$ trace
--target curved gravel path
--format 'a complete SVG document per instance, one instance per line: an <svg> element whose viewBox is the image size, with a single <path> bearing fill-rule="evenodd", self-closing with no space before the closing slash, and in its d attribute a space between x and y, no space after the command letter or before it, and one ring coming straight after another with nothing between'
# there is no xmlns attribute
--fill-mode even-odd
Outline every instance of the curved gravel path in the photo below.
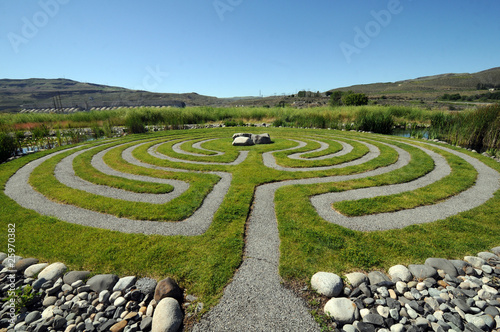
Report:
<svg viewBox="0 0 500 332"><path fill-rule="evenodd" d="M180 146L185 143L190 142L188 141L184 141L175 144L172 146L172 150L177 153L182 154L196 156L206 157L207 155L203 154L195 153L182 150ZM206 140L200 141L193 144L192 147L197 149L216 153L212 155L209 156L218 156L226 154L224 152L209 150L202 147L201 145L207 142L217 140L215 139L208 139Z"/></svg>
<svg viewBox="0 0 500 332"><path fill-rule="evenodd" d="M353 151L352 145L346 143L341 141L334 141L342 145L342 149L335 153L330 154L316 157L308 158L301 157L306 154L323 151L329 148L328 144L320 141L312 140L315 142L320 144L320 148L310 151L299 153L292 154L288 156L288 158L298 160L324 160L345 155ZM299 143L303 143L303 142L295 140L291 140Z"/></svg>
<svg viewBox="0 0 500 332"><path fill-rule="evenodd" d="M382 143L394 149L400 156L394 164L357 174L285 181L261 185L256 188L253 208L248 218L244 259L233 280L226 288L220 302L193 327L195 331L319 331L319 327L310 314L304 302L283 286L278 271L280 242L275 211L274 197L277 189L291 185L337 182L384 174L408 165L412 156L406 151L389 143ZM355 230L375 230L405 227L411 224L438 220L478 206L492 197L494 192L500 189L500 174L474 158L443 146L438 148L457 155L475 167L478 172L476 184L462 193L437 204L397 212L350 218L339 215L332 210L331 204L335 201L360 199L409 191L426 186L450 174L451 170L442 156L427 149L414 145L429 155L434 160L435 168L424 176L407 183L320 195L311 198L312 203L324 219ZM28 183L29 176L34 169L44 161L65 151L61 151L36 160L21 168L6 184L5 193L24 207L70 222L93 227L105 228L122 232L169 235L199 235L206 231L229 188L232 179L231 174L222 172L205 172L219 175L221 179L204 201L202 206L189 218L181 222L161 222L129 220L52 202L33 190ZM136 194L92 184L77 178L72 170L72 160L82 151L63 159L57 166L57 178L69 186L111 197L134 200ZM359 141L370 149L364 157L334 166L307 168L288 168L277 165L272 152L263 153L262 157L265 165L279 170L301 172L339 168L361 164L380 156L380 151L375 145ZM154 179L119 172L108 167L102 160L103 155L115 146L96 154L92 159L92 165L103 173L143 181ZM155 151L161 143L150 147L147 152L158 158L184 163L216 165L237 165L246 159L249 151L242 151L236 160L230 163L211 163L187 161L169 157ZM143 167L179 172L195 172L186 170L150 165L136 159L131 155L134 150L145 142L123 150L122 156L127 162ZM157 196L164 200L174 193L178 194L186 183L169 182L176 188L173 193ZM330 158L351 152L353 147L342 141L343 150L327 156ZM305 142L297 141L298 145L289 151L304 146ZM176 144L179 153L188 154L180 149L181 142ZM291 155L300 158L302 153ZM324 142L319 149L325 150ZM200 148L203 141L198 143Z"/></svg>

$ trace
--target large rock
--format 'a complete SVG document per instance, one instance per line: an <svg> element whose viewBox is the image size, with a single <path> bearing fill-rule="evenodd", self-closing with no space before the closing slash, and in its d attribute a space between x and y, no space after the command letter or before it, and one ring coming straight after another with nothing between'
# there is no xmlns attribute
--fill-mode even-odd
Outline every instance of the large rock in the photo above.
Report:
<svg viewBox="0 0 500 332"><path fill-rule="evenodd" d="M326 304L324 308L324 312L329 315L342 325L349 324L353 322L357 317L357 308L355 304L350 300L346 298L331 298Z"/></svg>
<svg viewBox="0 0 500 332"><path fill-rule="evenodd" d="M183 317L181 309L178 300L168 297L161 300L158 304L154 312L151 332L174 332L178 331L183 321Z"/></svg>
<svg viewBox="0 0 500 332"><path fill-rule="evenodd" d="M14 269L18 271L24 271L30 266L37 264L39 261L38 259L32 258L24 258L26 259L19 260L15 265Z"/></svg>
<svg viewBox="0 0 500 332"><path fill-rule="evenodd" d="M268 133L263 133L265 134L252 134L251 137L254 144L271 144L272 142L270 137Z"/></svg>
<svg viewBox="0 0 500 332"><path fill-rule="evenodd" d="M238 137L246 137L251 138L252 134L248 133L236 133L234 134L233 134L232 138L233 140Z"/></svg>
<svg viewBox="0 0 500 332"><path fill-rule="evenodd" d="M158 303L163 299L169 297L176 299L179 303L183 303L183 292L175 281L168 277L160 281L156 286L154 300Z"/></svg>
<svg viewBox="0 0 500 332"><path fill-rule="evenodd" d="M465 256L463 260L470 264L475 268L481 269L480 268L487 263L486 262L484 259L483 259L479 257L471 256Z"/></svg>
<svg viewBox="0 0 500 332"><path fill-rule="evenodd" d="M449 260L440 258L427 258L424 265L428 265L436 269L440 269L444 271L447 274L454 278L458 276L458 273L456 268L455 267Z"/></svg>
<svg viewBox="0 0 500 332"><path fill-rule="evenodd" d="M362 283L367 283L369 282L368 277L364 274L360 272L354 272L346 275L344 276L348 279L347 280L352 287L355 288L359 287Z"/></svg>
<svg viewBox="0 0 500 332"><path fill-rule="evenodd" d="M418 280L422 279L421 280L429 278L437 278L438 275L436 269L430 266L426 265L409 265L408 268L412 275Z"/></svg>
<svg viewBox="0 0 500 332"><path fill-rule="evenodd" d="M337 275L333 273L323 272L318 272L312 276L311 281L311 287L319 293L328 297L335 297L341 294L343 290L343 282L341 278Z"/></svg>
<svg viewBox="0 0 500 332"><path fill-rule="evenodd" d="M388 273L391 277L393 279L398 278L402 281L407 282L411 281L413 279L413 275L411 273L408 268L403 265L396 265L389 268Z"/></svg>
<svg viewBox="0 0 500 332"><path fill-rule="evenodd" d="M368 273L368 278L370 282L370 285L375 285L381 283L388 282L392 281L386 275L379 271L373 271Z"/></svg>
<svg viewBox="0 0 500 332"><path fill-rule="evenodd" d="M88 271L71 271L67 273L66 273L63 278L64 283L70 285L77 281L81 280L85 280L90 274L90 272Z"/></svg>
<svg viewBox="0 0 500 332"><path fill-rule="evenodd" d="M104 274L102 275L98 275L94 276L87 281L87 285L89 285L91 289L97 293L99 293L105 290L111 291L112 290L114 285L118 282L119 278L118 276L111 274Z"/></svg>
<svg viewBox="0 0 500 332"><path fill-rule="evenodd" d="M157 281L156 280L151 278L146 277L138 280L135 285L138 290L145 295L153 295L155 291L157 285Z"/></svg>
<svg viewBox="0 0 500 332"><path fill-rule="evenodd" d="M120 278L113 288L113 291L123 291L129 288L135 284L137 279L135 276L127 276L129 277L124 277Z"/></svg>
<svg viewBox="0 0 500 332"><path fill-rule="evenodd" d="M47 263L38 263L40 264L35 264L28 267L24 272L25 277L30 278L34 277L36 275L41 271L46 268L49 264Z"/></svg>
<svg viewBox="0 0 500 332"><path fill-rule="evenodd" d="M232 145L235 146L249 146L254 145L254 143L252 139L248 137L236 137L233 141Z"/></svg>
<svg viewBox="0 0 500 332"><path fill-rule="evenodd" d="M51 264L45 268L38 274L38 278L40 279L44 279L49 280L55 282L58 278L62 277L65 272L66 272L67 268L65 264L58 262L56 263Z"/></svg>

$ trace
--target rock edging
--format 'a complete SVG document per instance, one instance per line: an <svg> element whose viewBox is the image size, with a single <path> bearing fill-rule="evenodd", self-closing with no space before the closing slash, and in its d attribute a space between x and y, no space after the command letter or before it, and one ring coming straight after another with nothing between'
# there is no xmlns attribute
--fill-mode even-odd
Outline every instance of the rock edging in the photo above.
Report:
<svg viewBox="0 0 500 332"><path fill-rule="evenodd" d="M86 281L91 272L85 271L68 271L67 267L62 263L40 263L35 258L10 257L0 252L0 298L7 298L14 290L29 286L38 294L17 313L14 304L10 301L3 303L0 312L0 332L27 331L62 331L66 332L89 331L136 332L145 331L160 332L181 330L184 316L181 307L184 301L183 291L171 277L160 281L149 278L138 279L134 276L119 277L113 274L102 274L93 276ZM188 295L187 299L197 301L194 296Z"/></svg>
<svg viewBox="0 0 500 332"><path fill-rule="evenodd" d="M356 272L345 275L346 283L334 273L318 272L311 278L311 287L320 294L331 298L324 307L323 311L332 318L337 329L347 332L383 331L387 332L420 331L442 332L447 331L500 331L500 247L495 247L489 252L481 252L474 256L465 256L463 260L449 260L437 258L428 258L423 265L393 266L388 271L388 276L376 270L367 274ZM337 294L334 298L331 294Z"/></svg>

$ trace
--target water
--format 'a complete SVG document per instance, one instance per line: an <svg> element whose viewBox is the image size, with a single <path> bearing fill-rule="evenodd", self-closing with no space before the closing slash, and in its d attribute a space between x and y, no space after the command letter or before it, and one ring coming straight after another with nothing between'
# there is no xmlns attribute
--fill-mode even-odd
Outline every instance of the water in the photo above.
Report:
<svg viewBox="0 0 500 332"><path fill-rule="evenodd" d="M429 130L425 128L421 128L423 129L394 129L392 135L396 136L409 138L410 137L421 137L429 139Z"/></svg>

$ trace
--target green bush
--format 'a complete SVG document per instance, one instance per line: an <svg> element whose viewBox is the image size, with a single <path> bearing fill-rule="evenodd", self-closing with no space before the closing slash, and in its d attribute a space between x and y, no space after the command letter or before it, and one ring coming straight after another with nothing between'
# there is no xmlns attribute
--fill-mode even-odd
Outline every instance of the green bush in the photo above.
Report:
<svg viewBox="0 0 500 332"><path fill-rule="evenodd" d="M9 158L13 156L16 150L16 143L15 139L6 133L2 132L0 132L0 163L5 161L9 159Z"/></svg>
<svg viewBox="0 0 500 332"><path fill-rule="evenodd" d="M358 106L367 105L368 103L368 98L365 94L361 93L351 93L353 94L348 94L343 96L342 99L342 103L347 106Z"/></svg>
<svg viewBox="0 0 500 332"><path fill-rule="evenodd" d="M145 133L146 132L146 128L144 124L144 122L142 118L138 113L134 112L129 112L125 120L125 126L127 127L128 133L135 134Z"/></svg>
<svg viewBox="0 0 500 332"><path fill-rule="evenodd" d="M356 125L358 130L367 131L383 134L391 134L394 126L394 121L392 116L389 112L379 111L369 111L365 109L361 109L358 113L356 119Z"/></svg>

